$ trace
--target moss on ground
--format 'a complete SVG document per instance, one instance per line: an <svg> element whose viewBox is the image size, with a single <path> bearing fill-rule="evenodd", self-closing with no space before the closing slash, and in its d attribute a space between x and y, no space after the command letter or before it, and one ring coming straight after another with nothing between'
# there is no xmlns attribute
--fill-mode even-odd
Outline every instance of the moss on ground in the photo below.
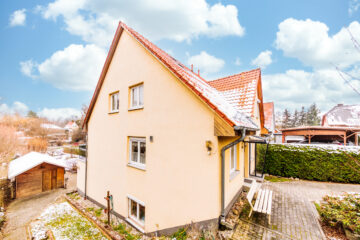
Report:
<svg viewBox="0 0 360 240"><path fill-rule="evenodd" d="M281 177L269 175L267 177L266 175L264 179L271 182L283 182L292 181L292 180L288 178Z"/></svg>

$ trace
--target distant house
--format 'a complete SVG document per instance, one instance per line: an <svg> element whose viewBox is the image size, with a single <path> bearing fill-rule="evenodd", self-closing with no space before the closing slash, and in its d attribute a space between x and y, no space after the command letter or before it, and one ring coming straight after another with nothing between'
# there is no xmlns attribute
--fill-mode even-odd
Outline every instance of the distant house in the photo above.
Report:
<svg viewBox="0 0 360 240"><path fill-rule="evenodd" d="M337 106L333 107L330 111L323 115L322 122L322 126L329 127L355 127L359 128L360 126L360 105L348 105L338 104Z"/></svg>
<svg viewBox="0 0 360 240"><path fill-rule="evenodd" d="M29 196L54 189L64 187L64 176L66 164L64 161L54 158L46 154L42 154L37 152L31 152L10 162L8 172L8 179L15 180L15 184L16 198L24 197Z"/></svg>
<svg viewBox="0 0 360 240"><path fill-rule="evenodd" d="M87 132L87 160L79 163L77 183L79 192L100 205L106 205L104 198L108 190L113 196L113 213L143 232L151 234L170 233L187 224L194 223L202 224L217 223L219 219L224 219L230 208L243 188L245 178L249 177L249 158L255 154L255 148L251 139L256 137L257 141L261 140L260 135L265 134L261 80L261 70L257 69L212 81L208 81L172 57L135 31L120 22L83 124Z"/></svg>
<svg viewBox="0 0 360 240"><path fill-rule="evenodd" d="M281 143L282 139L281 136L281 132L276 129L276 124L275 111L274 102L266 102L268 103L264 103L264 113L265 123L265 127L268 131L268 135L270 138L270 142L273 143Z"/></svg>
<svg viewBox="0 0 360 240"><path fill-rule="evenodd" d="M68 132L72 132L78 129L80 127L75 123L77 122L72 121L68 122L65 126L64 129L70 131Z"/></svg>

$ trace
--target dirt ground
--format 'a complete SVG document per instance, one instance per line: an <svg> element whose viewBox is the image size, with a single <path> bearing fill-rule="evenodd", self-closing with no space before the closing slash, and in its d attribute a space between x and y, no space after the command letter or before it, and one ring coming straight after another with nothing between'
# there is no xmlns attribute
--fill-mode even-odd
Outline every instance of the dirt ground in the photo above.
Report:
<svg viewBox="0 0 360 240"><path fill-rule="evenodd" d="M46 206L54 202L59 198L65 193L73 191L76 189L76 174L67 172L64 178L68 178L67 189L62 188L47 192L42 193L29 197L25 198L17 199L10 203L6 210L6 222L4 227L2 231L3 233L4 240L23 240L27 239L26 232L26 228L28 223L32 220L39 216Z"/></svg>

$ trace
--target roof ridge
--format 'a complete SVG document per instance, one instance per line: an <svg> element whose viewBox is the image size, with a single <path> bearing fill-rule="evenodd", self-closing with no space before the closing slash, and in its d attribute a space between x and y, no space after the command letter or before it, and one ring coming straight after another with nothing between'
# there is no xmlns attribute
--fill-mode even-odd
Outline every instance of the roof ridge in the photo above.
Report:
<svg viewBox="0 0 360 240"><path fill-rule="evenodd" d="M120 21L120 25L124 27L126 30L130 31L131 34L134 35L133 32L140 36L137 37L143 38L143 39L151 44L159 50L164 54L171 58L179 64L182 68L186 68L189 71L194 75L199 78L206 83L209 81L205 79L201 76L202 75L197 74L192 70L184 64L174 57L165 51L148 39L141 34L137 32L137 31L132 28L128 26L123 22ZM211 87L210 84L209 86Z"/></svg>
<svg viewBox="0 0 360 240"><path fill-rule="evenodd" d="M257 69L254 69L238 73L223 77L217 79L209 80L209 82L218 81L218 80L222 80L232 77L240 75L249 73L255 71L260 70L261 72L261 69L259 68L255 68Z"/></svg>

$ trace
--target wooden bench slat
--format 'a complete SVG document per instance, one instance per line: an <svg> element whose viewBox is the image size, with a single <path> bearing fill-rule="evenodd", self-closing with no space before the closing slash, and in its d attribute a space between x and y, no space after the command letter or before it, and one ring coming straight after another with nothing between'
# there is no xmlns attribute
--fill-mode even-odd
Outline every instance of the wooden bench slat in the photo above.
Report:
<svg viewBox="0 0 360 240"><path fill-rule="evenodd" d="M247 195L247 198L250 204L252 205L251 202L253 198L255 193L256 193L257 187L258 185L256 181L253 181L253 182Z"/></svg>
<svg viewBox="0 0 360 240"><path fill-rule="evenodd" d="M272 196L273 192L271 191L270 190L269 203L267 210L267 214L271 215L269 214L271 214L272 202Z"/></svg>
<svg viewBox="0 0 360 240"><path fill-rule="evenodd" d="M263 207L261 211L262 213L266 213L267 212L268 202L269 195L269 191L267 188L265 191L265 197Z"/></svg>
<svg viewBox="0 0 360 240"><path fill-rule="evenodd" d="M262 191L262 190L261 188L258 192L258 193L255 203L254 210L255 212L258 207L259 205L260 200L259 202L260 198Z"/></svg>
<svg viewBox="0 0 360 240"><path fill-rule="evenodd" d="M255 211L259 212L260 210L260 213L264 203L265 192L263 189L260 197L260 198L258 207Z"/></svg>

